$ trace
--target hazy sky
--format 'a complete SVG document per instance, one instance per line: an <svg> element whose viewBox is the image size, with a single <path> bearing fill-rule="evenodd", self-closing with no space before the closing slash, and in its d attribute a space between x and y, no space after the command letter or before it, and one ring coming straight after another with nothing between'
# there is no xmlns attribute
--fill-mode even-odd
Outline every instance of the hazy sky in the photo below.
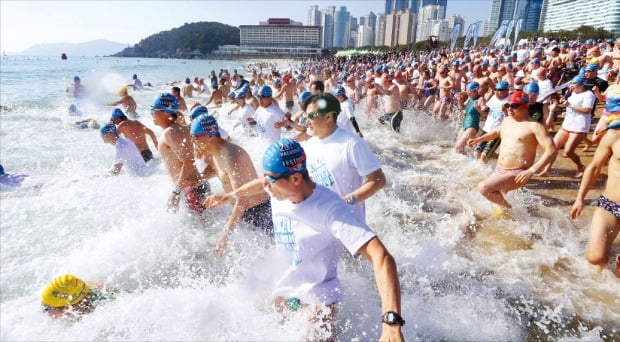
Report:
<svg viewBox="0 0 620 342"><path fill-rule="evenodd" d="M345 6L352 15L358 17L372 11L376 13L384 11L384 0L337 1L331 0L308 1L304 0L257 1L239 0L178 1L174 0L163 1L32 1L0 0L0 50L8 52L20 52L36 44L66 42L76 43L99 39L104 39L133 45L148 36L164 30L168 30L190 22L205 21L215 21L235 26L246 24L256 24L270 17L283 17L306 23L307 10L310 5L318 5L320 9L329 6ZM467 25L478 20L486 20L490 13L490 0L448 0L447 16L457 13L463 15Z"/></svg>

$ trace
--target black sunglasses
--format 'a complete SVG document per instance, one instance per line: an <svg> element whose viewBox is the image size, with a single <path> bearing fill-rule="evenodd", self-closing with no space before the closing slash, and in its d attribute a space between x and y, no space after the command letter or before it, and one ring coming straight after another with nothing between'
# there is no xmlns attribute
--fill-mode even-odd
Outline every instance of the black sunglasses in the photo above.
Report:
<svg viewBox="0 0 620 342"><path fill-rule="evenodd" d="M270 175L265 175L265 177L269 183L273 184L274 183L283 178L287 177L291 175L291 173L287 172L281 174L276 177L274 177Z"/></svg>
<svg viewBox="0 0 620 342"><path fill-rule="evenodd" d="M508 104L510 103L505 103L504 106L506 109L510 108L514 109L518 108L523 105L521 104L512 103Z"/></svg>

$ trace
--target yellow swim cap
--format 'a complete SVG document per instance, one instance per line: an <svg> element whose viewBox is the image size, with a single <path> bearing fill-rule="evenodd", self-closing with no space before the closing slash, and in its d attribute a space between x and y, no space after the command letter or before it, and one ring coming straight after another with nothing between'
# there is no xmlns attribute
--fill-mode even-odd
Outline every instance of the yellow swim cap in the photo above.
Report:
<svg viewBox="0 0 620 342"><path fill-rule="evenodd" d="M86 294L90 293L90 288L80 279L70 274L66 274L56 278L50 283L47 286L42 293L41 298L42 304L54 307L62 307L76 304L83 300Z"/></svg>
<svg viewBox="0 0 620 342"><path fill-rule="evenodd" d="M126 96L128 95L128 91L127 86L124 86L120 88L119 93L122 96Z"/></svg>
<svg viewBox="0 0 620 342"><path fill-rule="evenodd" d="M588 63L589 64L593 64L598 66L599 64L599 59L595 57L591 59Z"/></svg>

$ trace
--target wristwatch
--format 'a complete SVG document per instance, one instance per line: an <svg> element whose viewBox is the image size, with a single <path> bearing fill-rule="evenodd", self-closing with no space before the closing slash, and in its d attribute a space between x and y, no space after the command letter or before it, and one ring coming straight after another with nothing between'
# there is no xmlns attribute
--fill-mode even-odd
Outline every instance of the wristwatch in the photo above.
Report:
<svg viewBox="0 0 620 342"><path fill-rule="evenodd" d="M391 324L398 324L401 326L405 325L405 320L397 313L393 311L387 311L382 317L382 323Z"/></svg>

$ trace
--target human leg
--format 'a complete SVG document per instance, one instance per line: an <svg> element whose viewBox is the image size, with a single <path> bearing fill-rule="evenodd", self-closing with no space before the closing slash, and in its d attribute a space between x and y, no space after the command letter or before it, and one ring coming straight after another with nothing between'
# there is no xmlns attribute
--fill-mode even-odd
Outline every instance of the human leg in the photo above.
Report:
<svg viewBox="0 0 620 342"><path fill-rule="evenodd" d="M581 162L580 158L575 152L577 147L586 137L586 133L576 133L570 132L568 138L564 147L564 156L569 158L576 164L577 168L577 172L575 177L581 177L583 174L584 169L585 171L585 166Z"/></svg>
<svg viewBox="0 0 620 342"><path fill-rule="evenodd" d="M588 248L586 258L595 268L599 272L604 269L608 262L612 244L617 235L620 230L620 220L601 206L601 200L599 200L599 207L596 208L590 226L588 242ZM616 272L618 269L618 265L616 265Z"/></svg>
<svg viewBox="0 0 620 342"><path fill-rule="evenodd" d="M507 208L511 208L511 205L505 200L504 194L511 190L517 189L519 187L514 180L516 175L515 173L498 174L494 173L488 178L482 181L478 185L478 189L481 194L490 201L494 203Z"/></svg>

